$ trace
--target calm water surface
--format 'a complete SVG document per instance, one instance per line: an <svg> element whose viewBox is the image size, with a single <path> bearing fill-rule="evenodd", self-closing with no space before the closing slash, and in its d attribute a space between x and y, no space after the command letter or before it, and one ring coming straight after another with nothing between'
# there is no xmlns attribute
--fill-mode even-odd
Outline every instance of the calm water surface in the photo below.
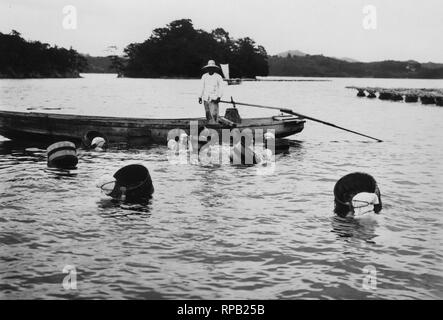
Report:
<svg viewBox="0 0 443 320"><path fill-rule="evenodd" d="M372 79L332 79L327 82L249 82L226 88L225 97L233 96L237 100L285 107L381 138L385 142L377 143L309 121L301 134L291 137L294 142L288 153L277 156L275 174L257 176L255 167L172 165L166 159L166 146L155 146L149 149L112 149L107 153L81 152L78 169L67 172L47 169L44 152L26 152L25 148L46 148L33 142L0 140L0 299L25 298L227 298L285 299L304 298L348 299L395 298L443 298L443 238L442 234L443 178L443 107L356 98L354 90L344 89L348 85L407 87L443 87L443 81ZM197 80L116 79L113 75L85 75L84 79L24 80L0 80L0 108L4 110L28 110L47 112L144 117L173 118L203 115L202 107L196 103L200 88ZM384 206L380 216L345 222L334 218L332 189L339 177L354 171L368 172L376 178L381 189ZM150 202L135 205L110 201L95 185L99 179L130 163L140 163L149 167L156 191ZM63 267L73 264L77 271L77 290L66 291L63 287ZM239 107L242 117L263 116L276 114L266 110ZM376 269L376 288L363 287L368 265Z"/></svg>

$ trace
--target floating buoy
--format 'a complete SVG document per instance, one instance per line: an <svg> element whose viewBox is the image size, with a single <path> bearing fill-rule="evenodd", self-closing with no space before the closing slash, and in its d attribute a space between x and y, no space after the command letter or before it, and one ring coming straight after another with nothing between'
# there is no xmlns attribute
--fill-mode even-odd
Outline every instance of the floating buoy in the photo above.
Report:
<svg viewBox="0 0 443 320"><path fill-rule="evenodd" d="M151 177L149 172L147 168L142 165L137 164L133 164L124 167L118 170L113 176L115 178L115 182L113 190L108 194L113 198L122 200L133 201L147 198L153 194L154 189Z"/></svg>
<svg viewBox="0 0 443 320"><path fill-rule="evenodd" d="M375 180L371 175L364 173L357 172L346 175L338 180L334 187L334 201L335 205L334 212L341 217L346 217L350 215L360 215L369 212L379 213L382 208L382 204L380 191Z"/></svg>
<svg viewBox="0 0 443 320"><path fill-rule="evenodd" d="M436 105L439 106L443 106L443 97L436 97L435 100Z"/></svg>
<svg viewBox="0 0 443 320"><path fill-rule="evenodd" d="M75 168L78 162L77 152L75 144L71 142L67 141L61 141L63 142L58 142L51 145L47 148L47 163L49 167L53 167L65 169L71 169Z"/></svg>

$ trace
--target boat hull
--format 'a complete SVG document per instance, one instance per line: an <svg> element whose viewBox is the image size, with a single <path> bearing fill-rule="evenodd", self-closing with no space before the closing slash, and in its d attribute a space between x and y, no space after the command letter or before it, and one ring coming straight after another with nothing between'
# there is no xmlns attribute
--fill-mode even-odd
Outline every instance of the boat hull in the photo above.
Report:
<svg viewBox="0 0 443 320"><path fill-rule="evenodd" d="M167 142L168 133L175 129L181 129L190 135L190 121L196 121L200 129L207 125L206 120L202 118L170 119L153 119L106 117L60 114L37 113L4 111L0 111L0 135L13 140L19 139L44 140L56 141L60 139L81 142L87 133L93 131L99 132L106 138L109 143L127 143L133 145L139 145L162 144ZM244 119L236 127L241 130L250 129L254 134L257 129L262 129L264 133L268 130L274 129L276 138L288 137L303 130L305 121L294 117L270 117L268 118L252 118ZM222 129L229 129L228 127L216 126L215 129L222 135Z"/></svg>

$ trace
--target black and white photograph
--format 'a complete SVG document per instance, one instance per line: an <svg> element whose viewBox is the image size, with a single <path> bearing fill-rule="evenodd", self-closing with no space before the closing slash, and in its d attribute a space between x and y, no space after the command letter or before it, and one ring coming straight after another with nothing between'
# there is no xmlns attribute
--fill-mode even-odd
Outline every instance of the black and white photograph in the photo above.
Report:
<svg viewBox="0 0 443 320"><path fill-rule="evenodd" d="M302 300L442 300L443 292L443 2L439 0L124 0L0 0L0 300L146 300L183 301L169 310L168 319L273 318L265 301Z"/></svg>

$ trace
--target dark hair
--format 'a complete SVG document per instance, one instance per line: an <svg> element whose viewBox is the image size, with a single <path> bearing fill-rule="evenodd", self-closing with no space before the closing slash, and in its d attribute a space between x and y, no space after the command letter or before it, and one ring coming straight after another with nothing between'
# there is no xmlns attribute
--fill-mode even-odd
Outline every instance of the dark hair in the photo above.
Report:
<svg viewBox="0 0 443 320"><path fill-rule="evenodd" d="M352 198L357 194L361 192L376 193L379 199L379 204L374 205L374 209L375 213L379 213L382 208L381 195L379 189L375 180L371 175L364 173L356 172L346 175L338 180L334 187L334 201L335 205L334 212L341 217L345 217L349 211L353 211L352 202Z"/></svg>

